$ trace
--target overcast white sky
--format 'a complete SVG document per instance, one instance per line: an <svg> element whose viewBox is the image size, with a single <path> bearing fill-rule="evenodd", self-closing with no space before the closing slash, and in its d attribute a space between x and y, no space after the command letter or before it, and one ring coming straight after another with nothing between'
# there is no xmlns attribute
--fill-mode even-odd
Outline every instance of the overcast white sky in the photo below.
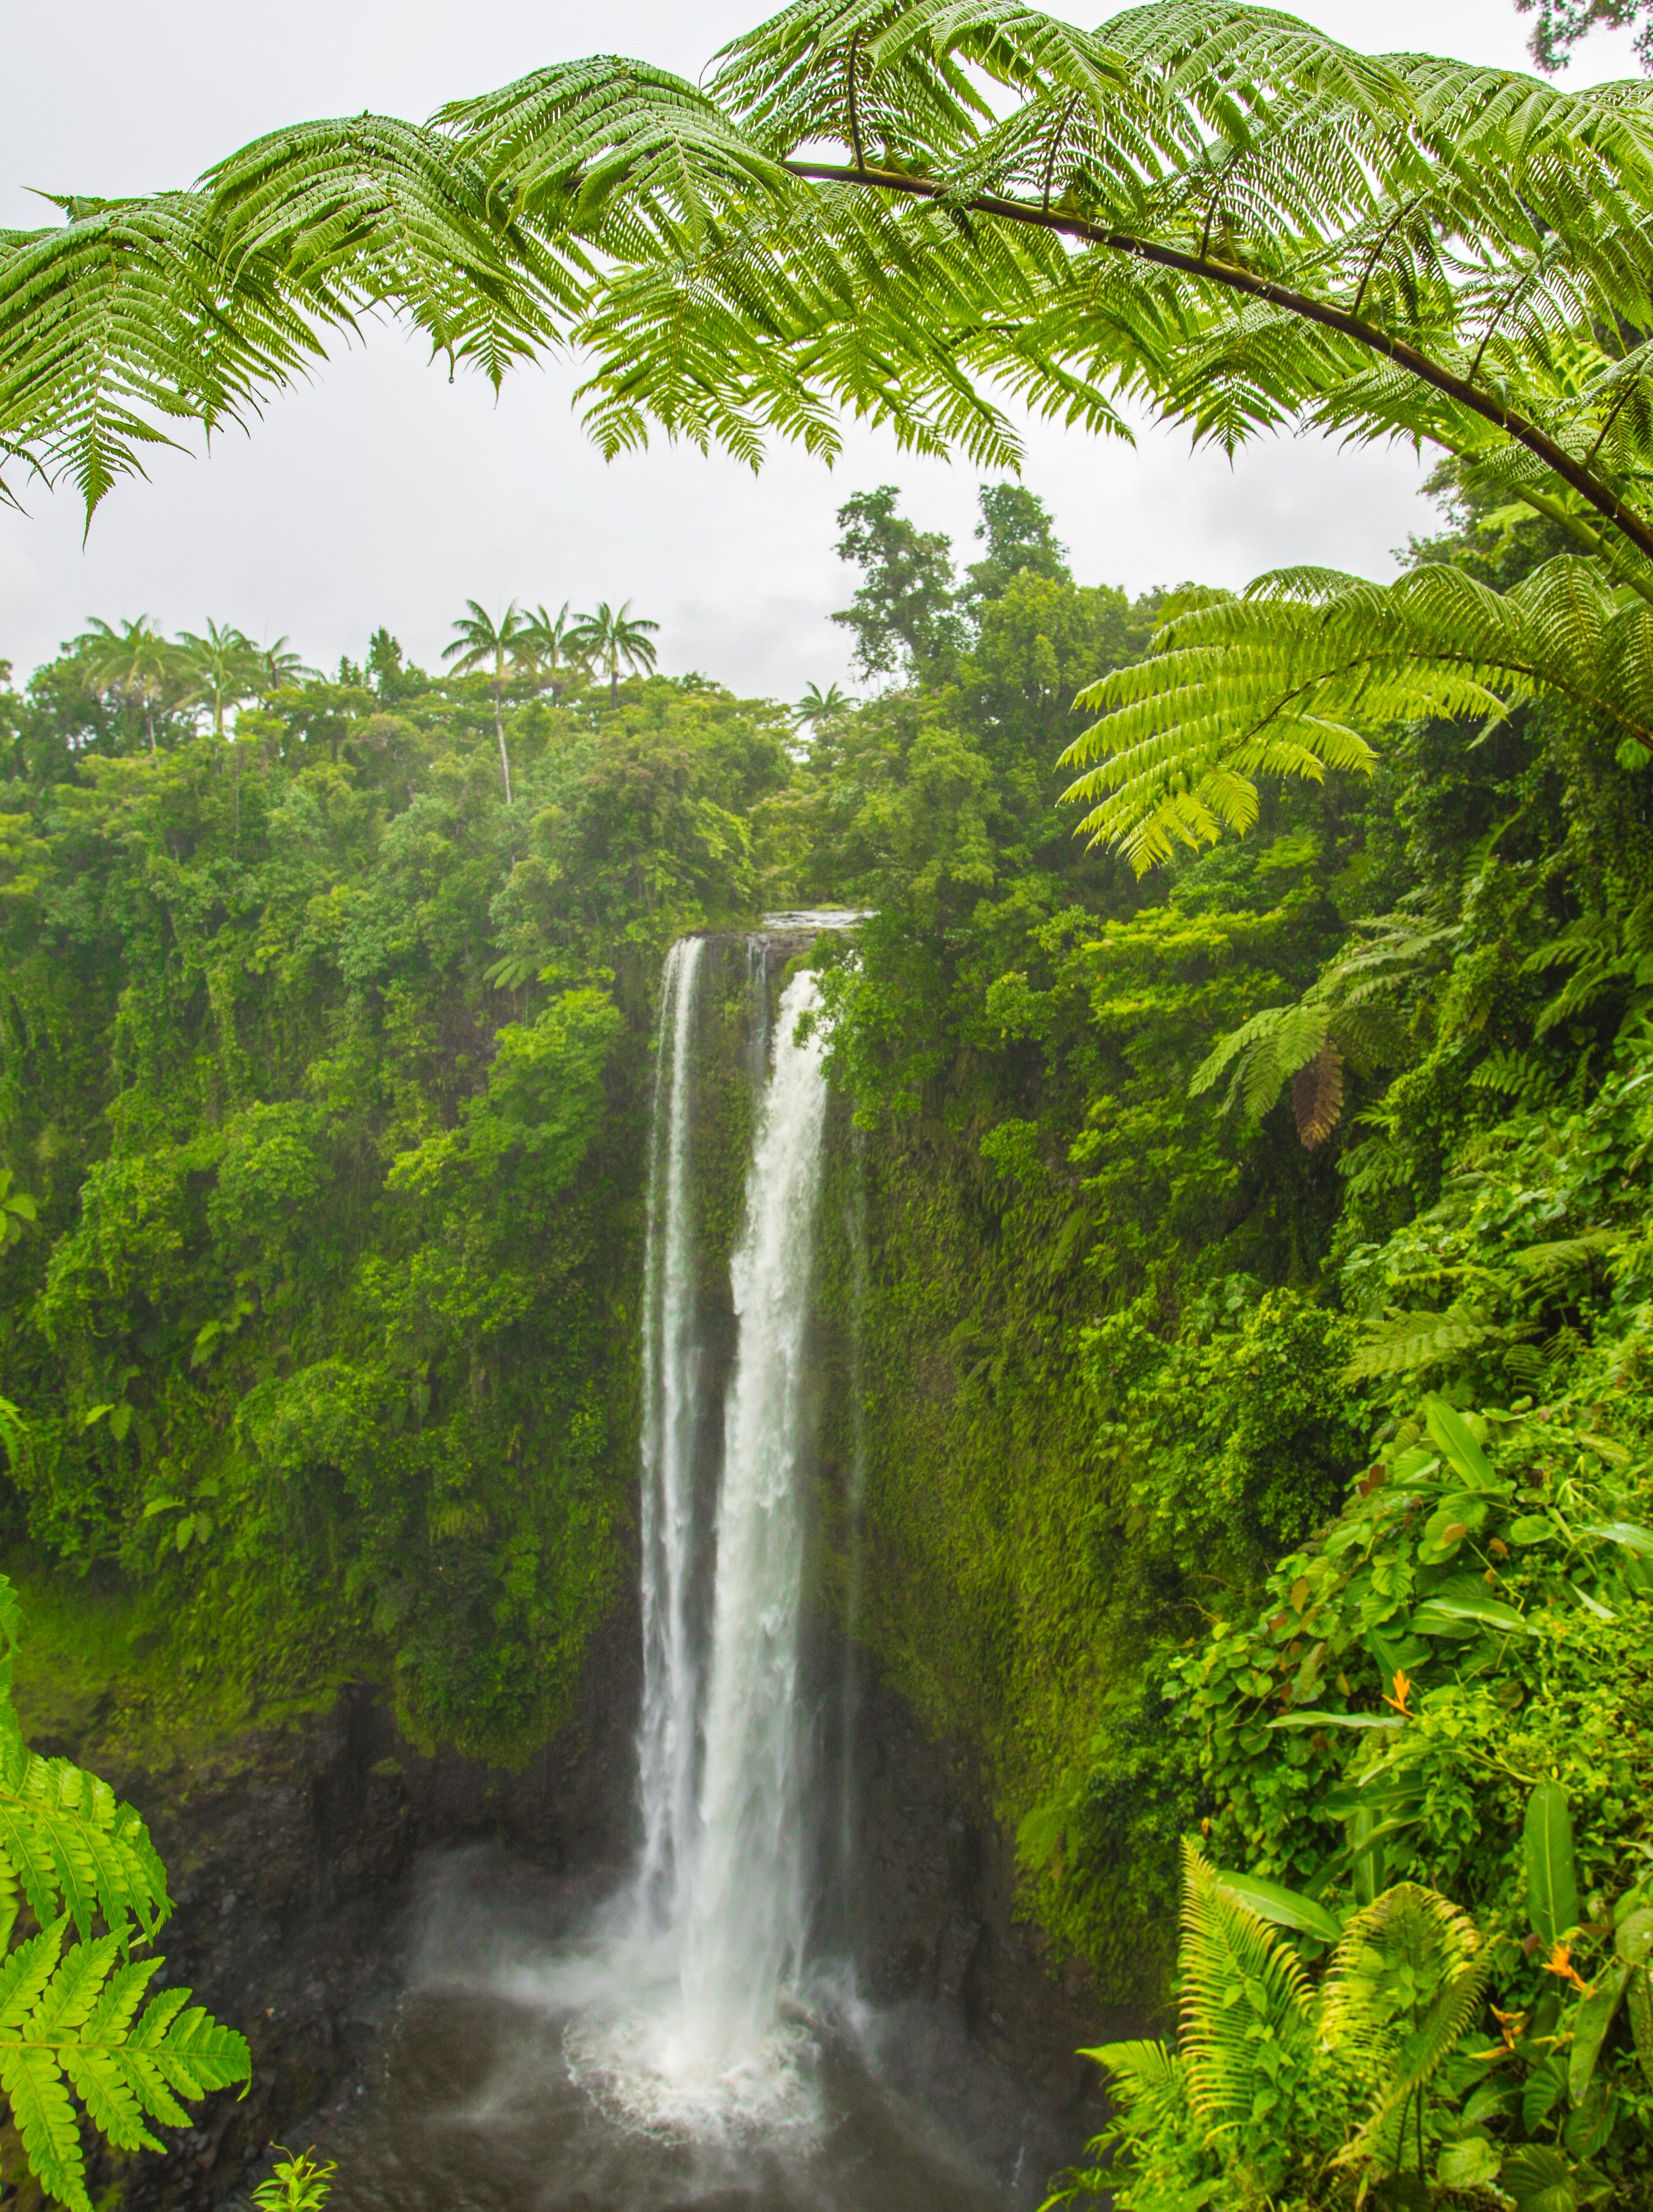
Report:
<svg viewBox="0 0 1653 2212"><path fill-rule="evenodd" d="M660 623L661 665L787 698L847 673L846 635L826 619L852 585L833 553L835 507L854 489L895 480L920 523L951 531L968 559L976 483L968 467L916 461L881 437L856 436L836 471L781 447L761 475L665 446L605 465L586 441L568 404L574 376L559 365L517 375L497 403L479 379L449 385L417 348L389 330L275 403L250 438L233 434L207 459L167 454L105 502L85 546L75 495L29 494L30 516L0 515L0 652L23 674L96 613L112 620L146 612L168 631L229 620L264 640L285 633L311 660L331 665L384 622L428 665L465 598L587 605L629 598ZM368 107L422 118L445 99L502 82L546 60L599 49L641 55L694 76L717 46L768 12L753 0L289 0L256 7L214 0L80 0L70 13L30 0L0 0L8 75L0 225L37 225L43 213L24 188L118 193L185 184L211 160L278 124ZM1081 579L1138 588L1190 577L1232 584L1284 561L1322 561L1376 574L1429 513L1410 454L1270 441L1228 462L1150 430L1135 448L1035 427L1024 480L1052 506ZM1522 67L1528 21L1504 0L1312 0L1297 12L1365 50L1425 49ZM1587 82L1632 71L1627 37L1607 33L1583 49L1569 81Z"/></svg>

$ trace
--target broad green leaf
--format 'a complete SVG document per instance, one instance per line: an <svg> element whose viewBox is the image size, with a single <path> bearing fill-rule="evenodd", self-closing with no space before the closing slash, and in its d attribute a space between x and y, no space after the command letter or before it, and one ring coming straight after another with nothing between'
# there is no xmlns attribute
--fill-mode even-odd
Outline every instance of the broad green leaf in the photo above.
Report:
<svg viewBox="0 0 1653 2212"><path fill-rule="evenodd" d="M1500 2188L1512 2197L1520 2212L1572 2212L1577 2203L1566 2160L1559 2153L1543 2144L1519 2144L1506 2159L1499 2179Z"/></svg>
<svg viewBox="0 0 1653 2212"><path fill-rule="evenodd" d="M1582 1533L1586 1535L1611 1542L1643 1557L1653 1557L1653 1534L1635 1524L1618 1521L1585 1528Z"/></svg>
<svg viewBox="0 0 1653 2212"><path fill-rule="evenodd" d="M1415 1633L1428 1636L1461 1632L1465 1627L1486 1626L1508 1633L1528 1633L1526 1621L1517 1609L1492 1595L1480 1578L1472 1575L1457 1576L1430 1592L1412 1617L1410 1626Z"/></svg>
<svg viewBox="0 0 1653 2212"><path fill-rule="evenodd" d="M1502 2165L1499 2153L1488 2139L1474 2136L1465 2141L1443 2146L1437 2162L1437 2179L1445 2189L1467 2191L1488 2188L1497 2180Z"/></svg>
<svg viewBox="0 0 1653 2212"><path fill-rule="evenodd" d="M1567 2060L1559 2053L1552 2053L1530 2070L1522 2087L1522 2122L1528 2135L1536 2134L1566 2089L1568 2075Z"/></svg>
<svg viewBox="0 0 1653 2212"><path fill-rule="evenodd" d="M1531 1927L1547 1948L1553 1947L1578 1923L1578 1899L1572 1830L1566 1794L1559 1784L1550 1782L1535 1788L1529 1796L1523 1825L1523 1853Z"/></svg>
<svg viewBox="0 0 1653 2212"><path fill-rule="evenodd" d="M1653 1909L1642 1908L1631 1913L1620 1921L1615 1928L1614 1948L1618 1957L1627 1965L1644 1967L1653 1955Z"/></svg>
<svg viewBox="0 0 1653 2212"><path fill-rule="evenodd" d="M1404 1725L1401 1714L1337 1713L1323 1711L1304 1711L1279 1717L1265 1724L1268 1729L1334 1727L1357 1729L1395 1729Z"/></svg>
<svg viewBox="0 0 1653 2212"><path fill-rule="evenodd" d="M1557 1524L1547 1513L1522 1515L1510 1523L1504 1532L1508 1540L1517 1545L1525 1546L1548 1540L1559 1533Z"/></svg>
<svg viewBox="0 0 1653 2212"><path fill-rule="evenodd" d="M1567 2092L1575 2106L1582 2104L1594 2075L1600 2051L1621 2002L1632 1969L1620 1961L1607 1966L1592 1990L1574 2008L1572 2018L1572 2045L1568 2064Z"/></svg>
<svg viewBox="0 0 1653 2212"><path fill-rule="evenodd" d="M1342 1933L1342 1923L1322 1905L1294 1890L1260 1877L1215 1869L1212 1878L1266 1921L1318 1937L1328 1943L1335 1943Z"/></svg>
<svg viewBox="0 0 1653 2212"><path fill-rule="evenodd" d="M1495 1487L1498 1480L1489 1462L1461 1413L1437 1396L1425 1401L1425 1422L1431 1438L1468 1485L1480 1491Z"/></svg>

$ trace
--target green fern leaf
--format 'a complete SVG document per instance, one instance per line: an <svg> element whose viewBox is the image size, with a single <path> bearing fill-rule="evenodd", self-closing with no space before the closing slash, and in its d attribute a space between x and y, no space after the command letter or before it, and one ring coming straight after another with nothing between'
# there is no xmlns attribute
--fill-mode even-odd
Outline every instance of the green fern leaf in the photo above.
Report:
<svg viewBox="0 0 1653 2212"><path fill-rule="evenodd" d="M0 2041L0 2087L8 2100L31 2168L47 2193L76 2212L91 2212L84 2183L84 2166L75 2112L55 2055L46 2046Z"/></svg>
<svg viewBox="0 0 1653 2212"><path fill-rule="evenodd" d="M1297 1957L1258 1915L1240 1901L1191 1844L1185 1844L1181 1962L1182 2010L1181 2050L1193 2106L1218 2130L1237 2128L1250 2122L1259 2094L1270 2085L1274 2069L1270 2062L1281 2050L1307 2051L1310 1996L1307 1977Z"/></svg>

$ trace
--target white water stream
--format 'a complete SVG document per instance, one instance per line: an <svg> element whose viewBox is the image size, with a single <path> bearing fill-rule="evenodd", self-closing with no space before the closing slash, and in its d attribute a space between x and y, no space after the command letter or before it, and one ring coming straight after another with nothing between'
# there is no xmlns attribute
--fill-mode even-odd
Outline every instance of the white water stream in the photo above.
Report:
<svg viewBox="0 0 1653 2212"><path fill-rule="evenodd" d="M801 1966L804 1936L804 1759L798 1678L805 1517L801 1463L805 1412L805 1365L826 1097L819 1035L796 1041L798 1018L819 1003L814 976L804 971L784 989L745 1194L744 1224L731 1271L738 1331L736 1362L726 1405L698 1850L683 1905L684 2029L709 2059L726 2058L752 2045L775 2024L783 1989Z"/></svg>
<svg viewBox="0 0 1653 2212"><path fill-rule="evenodd" d="M641 1565L645 1677L638 1754L643 1836L629 1960L647 2001L574 2031L569 2046L576 2071L604 2101L646 2125L786 2130L811 2115L803 2031L781 2015L802 1970L807 1925L807 1753L799 1678L805 1531L806 1358L826 1107L822 1039L796 1036L799 1018L819 1004L814 976L801 971L785 986L769 1043L730 1283L737 1333L715 1486L697 1470L704 1381L695 1245L694 1072L702 941L688 939L673 948L663 978L645 1258ZM764 962L754 957L752 980L760 1021L766 1009ZM712 1559L710 1602L696 1602L702 1560Z"/></svg>
<svg viewBox="0 0 1653 2212"><path fill-rule="evenodd" d="M644 1832L638 1892L650 1926L668 1929L678 1918L694 1855L699 1675L690 1614L695 1539L694 1454L700 1358L696 1336L690 1150L695 1012L705 940L691 937L672 945L663 974L646 1230L643 1369L641 1597L645 1654L645 1687L638 1744Z"/></svg>

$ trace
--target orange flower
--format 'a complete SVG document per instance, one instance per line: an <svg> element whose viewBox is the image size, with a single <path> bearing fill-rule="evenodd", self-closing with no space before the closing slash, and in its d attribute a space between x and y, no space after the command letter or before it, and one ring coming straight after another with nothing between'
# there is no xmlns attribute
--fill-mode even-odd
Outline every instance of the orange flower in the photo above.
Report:
<svg viewBox="0 0 1653 2212"><path fill-rule="evenodd" d="M1526 2015L1525 2012L1504 2012L1494 2005L1491 2008L1499 2027L1504 2048L1512 2051L1525 2023Z"/></svg>
<svg viewBox="0 0 1653 2212"><path fill-rule="evenodd" d="M1582 1992L1588 1987L1572 1964L1569 1946L1558 1941L1554 1945L1550 1956L1545 1962L1544 1970L1569 1983Z"/></svg>
<svg viewBox="0 0 1653 2212"><path fill-rule="evenodd" d="M1403 1670L1397 1670L1394 1677L1394 1695L1385 1695L1383 1700L1405 1717L1412 1717L1407 1701L1413 1684Z"/></svg>

